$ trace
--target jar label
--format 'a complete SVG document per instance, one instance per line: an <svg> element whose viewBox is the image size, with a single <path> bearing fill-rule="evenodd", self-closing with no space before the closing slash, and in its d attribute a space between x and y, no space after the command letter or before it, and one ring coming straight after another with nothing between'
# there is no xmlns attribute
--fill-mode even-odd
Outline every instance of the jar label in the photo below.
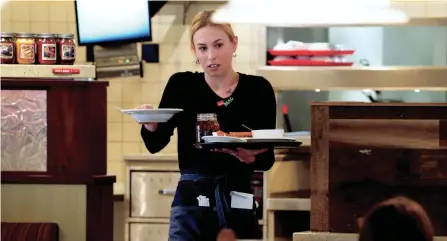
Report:
<svg viewBox="0 0 447 241"><path fill-rule="evenodd" d="M200 125L196 125L196 143L201 143L204 141L200 138L202 137L200 127Z"/></svg>
<svg viewBox="0 0 447 241"><path fill-rule="evenodd" d="M56 44L46 44L42 43L41 59L45 61L46 60L55 60L57 59L56 50Z"/></svg>
<svg viewBox="0 0 447 241"><path fill-rule="evenodd" d="M0 48L1 52L1 58L4 59L12 59L13 57L13 44L11 43L2 43Z"/></svg>
<svg viewBox="0 0 447 241"><path fill-rule="evenodd" d="M34 49L35 45L33 44L20 44L20 50L19 48L20 54L20 58L23 59L30 60L34 60L35 58L35 53Z"/></svg>
<svg viewBox="0 0 447 241"><path fill-rule="evenodd" d="M61 47L61 59L64 60L71 60L75 59L75 45L73 44L62 44Z"/></svg>

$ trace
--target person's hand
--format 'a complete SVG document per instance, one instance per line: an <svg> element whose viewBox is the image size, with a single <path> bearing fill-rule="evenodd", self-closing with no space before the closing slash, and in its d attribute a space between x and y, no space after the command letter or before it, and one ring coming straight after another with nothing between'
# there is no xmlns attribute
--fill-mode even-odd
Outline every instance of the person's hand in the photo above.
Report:
<svg viewBox="0 0 447 241"><path fill-rule="evenodd" d="M237 158L242 162L249 164L253 163L256 159L256 155L266 152L268 149L253 150L241 148L238 148L235 150L224 148L222 149L214 149L213 151L217 152L226 153L232 155Z"/></svg>
<svg viewBox="0 0 447 241"><path fill-rule="evenodd" d="M222 229L219 233L217 237L217 241L236 241L236 236L234 232L230 229Z"/></svg>
<svg viewBox="0 0 447 241"><path fill-rule="evenodd" d="M143 124L146 129L147 130L151 132L153 132L157 130L158 126L158 124L156 123L141 123L139 124ZM145 104L141 105L135 108L138 109L153 109L153 106L149 104Z"/></svg>

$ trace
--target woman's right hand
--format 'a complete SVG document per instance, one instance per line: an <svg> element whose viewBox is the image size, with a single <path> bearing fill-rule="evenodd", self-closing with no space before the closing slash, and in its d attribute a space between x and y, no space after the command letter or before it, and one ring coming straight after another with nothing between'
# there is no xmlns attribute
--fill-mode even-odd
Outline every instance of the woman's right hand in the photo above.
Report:
<svg viewBox="0 0 447 241"><path fill-rule="evenodd" d="M158 126L158 124L156 123L142 123L146 129L147 130L151 132L155 132L157 130ZM135 108L138 109L153 109L153 106L149 104L145 104L141 105Z"/></svg>
<svg viewBox="0 0 447 241"><path fill-rule="evenodd" d="M217 237L217 241L236 241L236 236L234 232L230 229L222 229L219 233Z"/></svg>

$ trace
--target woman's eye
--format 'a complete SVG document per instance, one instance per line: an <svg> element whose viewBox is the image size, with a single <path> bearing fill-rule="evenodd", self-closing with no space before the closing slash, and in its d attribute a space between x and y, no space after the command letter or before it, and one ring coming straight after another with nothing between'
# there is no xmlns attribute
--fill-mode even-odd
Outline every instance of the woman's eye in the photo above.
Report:
<svg viewBox="0 0 447 241"><path fill-rule="evenodd" d="M199 47L200 52L201 51L205 51L206 49L206 47Z"/></svg>
<svg viewBox="0 0 447 241"><path fill-rule="evenodd" d="M219 48L223 46L223 44L216 44L216 47Z"/></svg>

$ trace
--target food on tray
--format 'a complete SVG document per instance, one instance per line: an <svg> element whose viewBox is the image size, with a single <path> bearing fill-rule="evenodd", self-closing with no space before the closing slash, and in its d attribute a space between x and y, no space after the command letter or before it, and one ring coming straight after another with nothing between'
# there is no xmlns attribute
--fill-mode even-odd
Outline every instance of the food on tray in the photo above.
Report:
<svg viewBox="0 0 447 241"><path fill-rule="evenodd" d="M242 138L247 137L252 137L252 133L250 132L233 132L227 133L223 131L220 130L216 132L218 136L226 136Z"/></svg>
<svg viewBox="0 0 447 241"><path fill-rule="evenodd" d="M231 132L230 131L229 136L234 137L241 137L239 138L248 137L252 137L252 133L250 132Z"/></svg>
<svg viewBox="0 0 447 241"><path fill-rule="evenodd" d="M216 132L217 136L226 136L229 134L223 131L220 130Z"/></svg>

